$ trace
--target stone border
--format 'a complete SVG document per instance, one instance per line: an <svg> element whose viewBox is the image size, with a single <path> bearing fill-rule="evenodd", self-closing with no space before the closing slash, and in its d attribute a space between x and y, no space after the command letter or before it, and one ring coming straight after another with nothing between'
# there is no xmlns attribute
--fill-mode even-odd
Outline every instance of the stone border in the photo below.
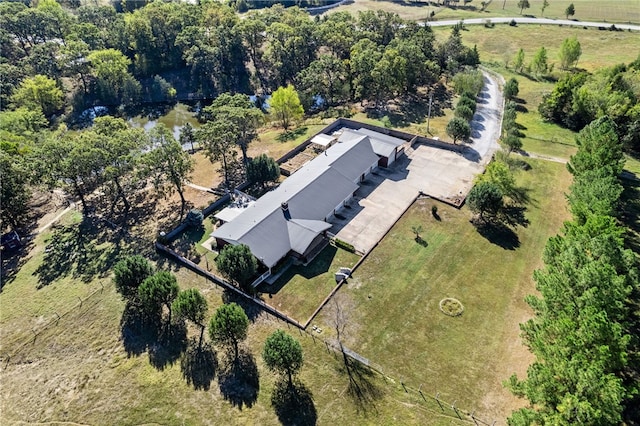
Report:
<svg viewBox="0 0 640 426"><path fill-rule="evenodd" d="M460 316L464 311L464 307L462 303L457 299L449 297L442 299L439 303L439 308L441 312L448 316L455 317ZM458 304L459 306L459 310L460 311L451 313L446 311L443 308L444 303L448 302L453 302Z"/></svg>

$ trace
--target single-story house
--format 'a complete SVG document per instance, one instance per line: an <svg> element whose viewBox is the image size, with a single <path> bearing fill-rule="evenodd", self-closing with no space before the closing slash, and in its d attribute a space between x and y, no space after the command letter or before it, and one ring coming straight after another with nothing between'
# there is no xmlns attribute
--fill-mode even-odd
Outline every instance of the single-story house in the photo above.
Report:
<svg viewBox="0 0 640 426"><path fill-rule="evenodd" d="M402 139L394 137L378 132L364 128L360 128L356 130L352 129L344 129L339 139L344 141L364 135L368 136L371 142L374 151L379 157L378 165L382 167L389 167L395 162L401 152L400 147L407 142Z"/></svg>
<svg viewBox="0 0 640 426"><path fill-rule="evenodd" d="M217 247L221 248L227 244L247 244L254 256L266 267L270 269L289 254L304 259L321 243L327 230L332 226L329 222L340 209L353 197L361 181L378 166L379 157L375 154L370 138L364 134L340 140L301 168L283 182L279 187L246 206L242 212L227 216L223 211L220 215L233 218L218 228L210 235L215 239Z"/></svg>

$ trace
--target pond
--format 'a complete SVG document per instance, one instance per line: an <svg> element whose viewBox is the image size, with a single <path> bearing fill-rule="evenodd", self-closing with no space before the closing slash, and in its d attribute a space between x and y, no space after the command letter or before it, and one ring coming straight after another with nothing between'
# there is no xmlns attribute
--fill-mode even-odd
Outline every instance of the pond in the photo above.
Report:
<svg viewBox="0 0 640 426"><path fill-rule="evenodd" d="M141 127L148 131L155 127L159 123L164 124L167 128L171 130L175 139L179 140L181 131L185 124L190 123L194 128L198 128L200 125L193 112L190 110L188 105L181 103L177 103L172 109L165 114L157 118L151 118L148 116L137 116L129 119L129 122L135 127ZM187 149L191 149L190 145L183 148Z"/></svg>

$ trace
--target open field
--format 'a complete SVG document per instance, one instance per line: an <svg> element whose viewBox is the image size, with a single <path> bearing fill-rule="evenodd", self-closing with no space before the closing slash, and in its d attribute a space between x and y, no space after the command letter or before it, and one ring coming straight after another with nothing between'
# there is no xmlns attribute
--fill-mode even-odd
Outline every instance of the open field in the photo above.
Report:
<svg viewBox="0 0 640 426"><path fill-rule="evenodd" d="M270 285L263 283L258 289L266 303L285 313L301 323L305 323L310 316L336 285L334 274L340 267L347 267L351 268L359 261L359 256L341 249L328 245L313 261L306 266L300 265L291 266L274 284Z"/></svg>
<svg viewBox="0 0 640 426"><path fill-rule="evenodd" d="M347 346L369 359L381 365L385 373L404 379L406 383L416 387L420 385L429 395L439 391L446 398L459 401L459 405L502 419L520 403L501 387L501 382L515 372L523 373L532 356L520 343L518 324L532 315L522 298L533 291L532 271L541 266L541 254L547 238L557 232L562 222L568 218L564 195L571 178L563 164L528 160L533 168L527 172L518 172L518 183L528 189L531 200L527 214L531 226L512 235L483 237L469 222L470 212L465 208L458 210L430 200L419 200L403 217L354 273L352 278L337 294L347 300L350 316L345 334ZM454 297L461 301L465 309L462 316L453 318L440 313L438 302L445 297ZM316 322L327 330L333 322L331 308L322 311ZM416 242L411 227L419 223L425 228L421 236L427 245ZM431 216L431 207L438 205L439 222Z"/></svg>
<svg viewBox="0 0 640 426"><path fill-rule="evenodd" d="M352 368L352 383L346 373L342 358L328 351L317 335L315 339L294 330L266 315L258 313L253 306L245 307L252 321L247 342L242 351L243 365L248 374L238 377L230 373L228 360L224 352L218 350L213 361L201 363L194 369L192 356L180 354L188 347L187 354L193 354L192 344L182 341L169 348L135 335L120 336L124 305L109 279L104 280L104 290L98 291L78 305L75 300L77 288L87 289L78 281L60 280L45 289L35 290L36 283L26 275L20 275L3 289L0 299L3 308L0 320L4 344L6 335L17 332L21 321L30 321L34 314L57 311L62 314L76 306L33 338L29 328L24 346L18 352L2 346L0 417L4 425L22 422L71 422L89 424L311 424L335 424L341 422L352 424L461 424L450 409L442 413L432 399L423 400L414 390L407 394L398 383L374 373ZM278 328L283 328L302 341L306 360L300 376L297 400L292 402L274 397L277 379L265 369L260 354L266 336ZM217 287L191 272L165 263L160 258L160 264L174 269L182 288L199 288L210 303L209 316L228 296ZM34 254L24 268L25 272L38 266L41 260ZM197 331L190 329L189 336L194 337ZM56 289L56 293L46 293L50 289Z"/></svg>
<svg viewBox="0 0 640 426"><path fill-rule="evenodd" d="M591 72L597 69L622 63L628 63L637 59L639 53L636 47L640 41L640 34L636 32L610 31L602 31L595 29L584 29L580 27L566 27L543 25L522 25L514 27L504 24L496 24L494 28L487 28L481 25L468 25L462 33L462 42L469 46L477 45L482 63L495 63L504 64L507 59L512 63L518 50L522 48L525 53L525 64L529 63L537 50L544 46L547 50L549 64L556 64L555 69L559 72L559 63L558 54L562 41L567 38L575 36L581 44L582 54L577 66ZM443 39L449 36L451 28L433 28L438 39Z"/></svg>
<svg viewBox="0 0 640 426"><path fill-rule="evenodd" d="M520 9L517 5L518 0L493 0L484 12L480 11L481 5L479 0L473 1L465 7L449 8L438 6L435 1L369 0L355 0L353 3L341 6L331 11L341 10L354 12L369 10L383 10L396 13L404 19L424 21L428 19L432 11L436 14L433 19L442 20L478 18L489 18L493 16L509 17L520 16ZM565 19L564 12L569 4L573 3L576 11L574 19L589 21L597 21L627 23L640 23L640 5L633 1L622 2L613 0L557 0L549 2L549 6L544 13L545 18ZM530 1L531 8L524 10L522 14L542 17L541 8L542 1Z"/></svg>
<svg viewBox="0 0 640 426"><path fill-rule="evenodd" d="M554 82L533 80L505 68L505 63L512 63L518 49L522 48L525 52L525 64L529 63L536 51L542 46L546 46L550 63L556 63L554 74L558 78L561 72L558 66L558 51L563 40L573 35L577 37L581 44L583 53L578 66L590 72L621 63L628 63L636 59L638 54L637 46L640 41L640 35L636 33L601 31L591 29L545 26L527 26L511 27L507 25L497 25L493 28L469 25L462 33L462 41L469 46L477 45L483 64L503 75L506 80L514 76L519 82L519 98L524 101L518 115L517 121L523 128L523 151L567 159L576 152L575 133L552 123L544 123L537 110L544 94L553 91ZM450 33L450 29L442 28L433 28L437 38L443 41ZM636 160L629 159L627 168L636 169ZM439 124L439 118L433 121Z"/></svg>

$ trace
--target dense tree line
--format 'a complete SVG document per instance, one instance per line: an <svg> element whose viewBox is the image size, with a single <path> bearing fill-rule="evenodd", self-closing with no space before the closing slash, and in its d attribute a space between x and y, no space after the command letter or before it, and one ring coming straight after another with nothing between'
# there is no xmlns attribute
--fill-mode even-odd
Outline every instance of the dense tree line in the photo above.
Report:
<svg viewBox="0 0 640 426"><path fill-rule="evenodd" d="M539 112L545 120L551 121L573 130L580 130L587 124L596 119L605 116L610 117L616 124L615 131L627 150L640 151L640 58L629 65L620 64L616 66L599 70L592 74L584 72L567 74L560 79L551 93L545 95L539 106Z"/></svg>
<svg viewBox="0 0 640 426"><path fill-rule="evenodd" d="M11 179L4 179L2 187L2 208L2 225L19 226L33 184L65 187L89 211L88 196L98 188L108 196L112 209L130 210L130 191L152 182L160 194L178 192L185 208L184 185L193 165L168 130L159 128L147 136L112 117L96 121L96 126L81 132L70 131L79 121L96 114L95 105L108 106L111 114L119 115L145 102L161 102L184 98L216 100L201 112L202 130L185 132L184 142L191 146L197 141L212 161L222 161L227 185L238 147L247 166L247 150L265 116L239 93L268 93L294 85L300 103L274 102L273 111L283 113L280 118L285 127L320 98L324 108L356 100L384 108L388 99L414 93L417 87L435 83L443 73L450 76L467 66L479 63L477 50L462 46L459 26L443 44L437 44L430 28L401 20L397 15L388 12L336 13L314 19L297 7L286 9L280 5L248 13L241 20L232 7L218 2L153 2L139 8L129 8L126 3L122 13L113 7L65 3L65 9L56 0L42 0L32 7L22 2L0 2L0 109L0 142L3 170L12 170Z"/></svg>
<svg viewBox="0 0 640 426"><path fill-rule="evenodd" d="M521 325L523 340L537 358L528 369L526 379L520 380L514 375L507 384L516 395L527 398L531 405L512 413L509 424L579 424L608 425L622 423L624 406L637 391L638 384L629 368L635 364L634 355L637 344L633 337L631 293L639 289L635 255L625 247L623 236L626 230L617 222L619 196L622 189L617 179L624 162L622 147L616 133L614 121L604 116L588 125L577 136L578 150L567 166L575 178L567 199L574 219L565 224L561 235L553 237L548 241L544 254L545 267L535 272L534 277L540 296L527 296L526 301L533 309L535 317Z"/></svg>
<svg viewBox="0 0 640 426"><path fill-rule="evenodd" d="M348 13L336 13L314 20L304 11L296 7L286 9L280 5L247 14L241 20L232 8L218 2L204 2L195 5L187 2L153 2L131 12L119 13L111 6L83 6L68 10L63 8L55 0L42 0L33 8L21 2L0 3L0 37L3 43L0 71L3 75L1 91L3 109L9 100L19 107L29 100L16 93L25 79L47 76L63 93L74 95L74 106L80 108L97 103L104 105L132 105L142 101L171 100L175 95L211 98L223 92L247 92L259 89L269 92L292 83L310 98L318 94L330 104L346 100L372 100L378 102L397 95L409 93L418 86L434 82L443 71L453 73L462 66L478 64L477 50L463 47L459 28L455 29L450 38L437 47L430 29L400 19L397 15L385 12L361 12L356 18ZM49 117L62 109L59 91L51 100L42 105L45 116ZM27 83L48 89L52 82L35 80Z"/></svg>

